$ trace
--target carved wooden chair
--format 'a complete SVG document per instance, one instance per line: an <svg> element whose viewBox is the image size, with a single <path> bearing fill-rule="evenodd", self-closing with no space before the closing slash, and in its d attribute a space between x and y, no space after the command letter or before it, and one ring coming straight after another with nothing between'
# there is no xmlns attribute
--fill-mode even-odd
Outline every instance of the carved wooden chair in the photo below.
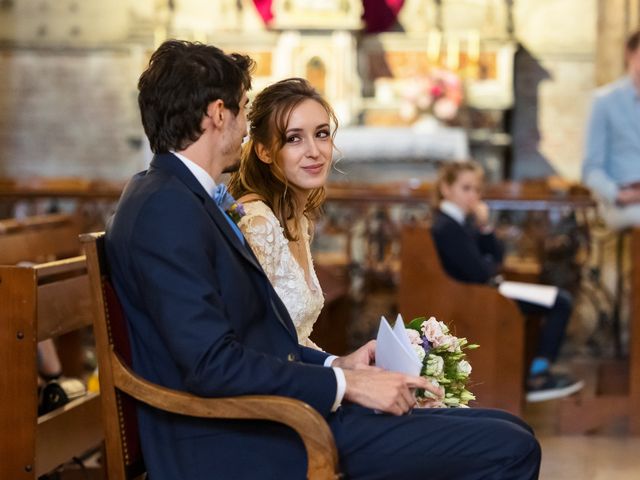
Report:
<svg viewBox="0 0 640 480"><path fill-rule="evenodd" d="M399 310L406 322L418 316L433 316L451 326L456 335L467 338L470 342L479 344L481 348L468 352L473 369L470 388L477 398L475 405L502 408L519 415L522 408L524 395L525 319L514 301L502 296L495 288L489 286L463 283L452 279L443 269L429 228L424 226L410 226L404 228L402 234L401 271L398 295Z"/></svg>
<svg viewBox="0 0 640 480"><path fill-rule="evenodd" d="M93 233L80 236L85 251L93 301L96 344L100 375L100 390L102 401L102 419L105 432L105 446L107 465L107 477L111 480L122 480L135 478L145 472L137 427L136 402L142 402L159 409L177 414L206 418L265 420L281 423L295 430L302 440L308 455L308 479L327 479L338 478L337 472L338 458L333 436L323 417L304 402L285 397L273 396L249 396L218 398L202 398L183 392L169 389L149 382L136 375L130 368L131 352L123 312L110 281L104 250L104 233Z"/></svg>

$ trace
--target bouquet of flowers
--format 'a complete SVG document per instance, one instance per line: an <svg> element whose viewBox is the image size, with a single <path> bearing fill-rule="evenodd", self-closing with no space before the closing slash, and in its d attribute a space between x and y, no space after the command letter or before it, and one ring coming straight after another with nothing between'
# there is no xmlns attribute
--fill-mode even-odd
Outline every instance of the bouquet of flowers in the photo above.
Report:
<svg viewBox="0 0 640 480"><path fill-rule="evenodd" d="M457 115L463 100L463 87L461 79L456 73L447 70L435 69L427 75L408 79L403 86L401 95L402 97L401 116L408 120L414 119L425 113L433 115L437 119L447 122L453 121Z"/></svg>
<svg viewBox="0 0 640 480"><path fill-rule="evenodd" d="M477 344L469 344L466 338L459 338L451 335L448 327L442 322L433 318L420 317L411 321L405 328L410 342L422 363L421 376L428 378L434 385L443 387L445 392L442 402L434 400L430 392L418 389L416 396L420 406L437 407L467 407L469 401L475 400L475 397L466 387L472 369L469 362L465 360L466 355L465 351L478 348Z"/></svg>

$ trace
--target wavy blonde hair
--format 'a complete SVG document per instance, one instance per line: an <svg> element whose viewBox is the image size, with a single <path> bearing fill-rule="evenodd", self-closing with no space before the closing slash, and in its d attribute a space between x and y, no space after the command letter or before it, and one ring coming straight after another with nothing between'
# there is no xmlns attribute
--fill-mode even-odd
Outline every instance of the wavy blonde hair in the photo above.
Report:
<svg viewBox="0 0 640 480"><path fill-rule="evenodd" d="M231 176L228 186L230 192L236 198L249 194L258 194L273 211L284 230L285 237L292 241L297 240L300 230L299 219L294 215L302 207L303 213L311 223L319 214L326 195L324 186L311 191L305 205L299 206L278 159L279 153L285 144L287 126L292 110L306 99L311 99L319 103L327 112L333 125L331 136L333 141L338 124L337 118L331 106L311 85L307 80L300 78L290 78L275 83L262 90L254 99L248 116L249 126L249 139L244 148L239 170ZM259 159L256 149L258 144L263 145L269 152L272 162L266 163ZM293 220L293 229L289 228L288 221Z"/></svg>

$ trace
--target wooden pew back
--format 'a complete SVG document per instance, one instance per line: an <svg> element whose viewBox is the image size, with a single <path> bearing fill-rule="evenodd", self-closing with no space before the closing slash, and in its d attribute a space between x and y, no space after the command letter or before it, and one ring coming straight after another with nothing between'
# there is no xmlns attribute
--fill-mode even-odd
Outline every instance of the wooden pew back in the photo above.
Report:
<svg viewBox="0 0 640 480"><path fill-rule="evenodd" d="M479 344L480 348L468 353L473 369L470 389L477 397L476 406L503 408L517 414L521 413L524 390L524 337L525 321L516 304L498 293L497 289L488 286L467 284L453 280L442 268L429 228L425 227L409 226L402 230L401 274L398 295L399 310L406 322L418 316L433 316L449 325L457 336L466 337L470 342Z"/></svg>
<svg viewBox="0 0 640 480"><path fill-rule="evenodd" d="M99 444L103 437L100 421L99 394L87 394L41 417L37 416L37 342L48 338L52 338L93 324L89 284L84 256L67 259L28 267L0 266L0 365L4 365L0 371L0 450L2 457L0 464L0 479L35 479Z"/></svg>
<svg viewBox="0 0 640 480"><path fill-rule="evenodd" d="M61 258L68 258L79 254L81 247L78 238L81 229L81 225L78 217L66 214L51 214L29 217L22 219L10 219L0 220L0 265L12 265L24 261L41 263Z"/></svg>

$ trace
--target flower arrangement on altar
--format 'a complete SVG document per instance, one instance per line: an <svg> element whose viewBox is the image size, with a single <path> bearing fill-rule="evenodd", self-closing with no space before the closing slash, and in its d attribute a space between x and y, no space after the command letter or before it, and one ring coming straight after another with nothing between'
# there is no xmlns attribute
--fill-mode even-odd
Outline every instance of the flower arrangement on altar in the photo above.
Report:
<svg viewBox="0 0 640 480"><path fill-rule="evenodd" d="M400 114L404 120L411 121L418 119L426 115L432 116L443 122L452 122L457 116L464 99L462 80L457 74L449 70L441 69L432 69L428 75L408 78L399 85L401 101Z"/></svg>
<svg viewBox="0 0 640 480"><path fill-rule="evenodd" d="M472 369L471 365L466 359L466 350L470 350L480 347L475 344L469 344L466 338L461 338L451 335L448 327L442 322L433 318L420 317L413 320L405 327L411 344L422 363L421 376L429 379L434 385L443 387L445 392L442 402L433 400L429 391L417 390L416 395L419 405L425 407L467 407L470 400L475 400L475 396L466 388Z"/></svg>

